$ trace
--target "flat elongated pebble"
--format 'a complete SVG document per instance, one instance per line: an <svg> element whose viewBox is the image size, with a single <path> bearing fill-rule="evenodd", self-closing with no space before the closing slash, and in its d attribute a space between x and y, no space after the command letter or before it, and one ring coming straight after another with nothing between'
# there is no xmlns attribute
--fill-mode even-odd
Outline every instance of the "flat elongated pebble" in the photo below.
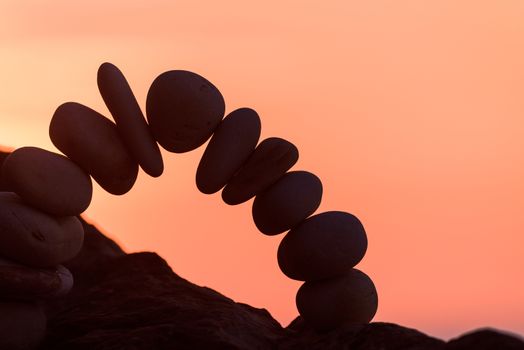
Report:
<svg viewBox="0 0 524 350"><path fill-rule="evenodd" d="M304 171L293 171L284 175L276 182L264 191L258 194L255 198L252 209L252 215L257 228L263 233L269 235L274 235L286 231L295 226L312 214L319 207L322 196L322 184L319 178L310 172Z"/></svg>
<svg viewBox="0 0 524 350"><path fill-rule="evenodd" d="M0 255L29 266L44 267L51 267L72 259L80 250L83 243L84 232L81 222L74 216L59 217L47 214L25 204L16 194L9 192L0 192Z"/></svg>
<svg viewBox="0 0 524 350"><path fill-rule="evenodd" d="M162 73L154 80L148 92L146 106L146 114L153 136L163 148L170 152L183 153L196 149L207 141L224 116L225 102L219 90L210 82L198 74L182 70L173 70Z"/></svg>
<svg viewBox="0 0 524 350"><path fill-rule="evenodd" d="M97 76L98 87L104 101L115 121L119 132L127 148L146 173L154 177L160 176L163 171L163 160L158 146L151 133L136 99L126 79L121 71L114 65L110 63L103 63L99 68Z"/></svg>
<svg viewBox="0 0 524 350"><path fill-rule="evenodd" d="M367 249L367 239L365 231L360 221L353 214L337 211L331 211L315 215L307 219L288 233L281 242L278 249L278 261L280 268L286 276L293 279L307 281L328 278L343 274L358 263L363 257Z"/></svg>
<svg viewBox="0 0 524 350"><path fill-rule="evenodd" d="M230 113L219 125L208 144L199 164L196 175L196 181L198 189L202 192L208 194L214 193L220 190L233 176L252 153L259 139L261 131L261 124L259 116L254 110L247 108L241 108Z"/></svg>
<svg viewBox="0 0 524 350"><path fill-rule="evenodd" d="M298 150L293 144L286 140L276 137L272 137L264 140L260 143L241 169L238 172L227 184L222 192L222 198L224 202L230 205L236 205L245 202L274 183L281 177L297 162L299 155Z"/></svg>
<svg viewBox="0 0 524 350"><path fill-rule="evenodd" d="M308 281L303 284L297 292L296 303L299 312L306 322L316 329L322 331L332 330L343 324L365 324L370 322L373 318L376 312L378 305L378 298L376 289L371 279L364 273L356 269L352 269L344 275L336 278L317 281Z"/></svg>
<svg viewBox="0 0 524 350"><path fill-rule="evenodd" d="M45 315L41 307L36 304L20 302L0 301L0 349L11 350L32 350L36 349L45 336L46 324L47 323Z"/></svg>
<svg viewBox="0 0 524 350"><path fill-rule="evenodd" d="M129 191L135 182L138 172L138 164L129 154L120 137L115 124L97 112L86 106L73 102L67 102L58 107L54 114L50 124L49 134L54 145L93 177L100 186L110 193L120 195Z"/></svg>
<svg viewBox="0 0 524 350"><path fill-rule="evenodd" d="M92 184L89 175L67 157L35 147L24 147L15 150L7 157L2 166L2 176L10 188L20 196L24 201L41 210L51 214L66 216L79 215L89 206L92 196Z"/></svg>
<svg viewBox="0 0 524 350"><path fill-rule="evenodd" d="M73 285L73 277L69 270L60 265L54 268L44 269L25 266L12 261L0 257L0 298L5 299L28 300L34 300L51 298L65 295L69 292Z"/></svg>

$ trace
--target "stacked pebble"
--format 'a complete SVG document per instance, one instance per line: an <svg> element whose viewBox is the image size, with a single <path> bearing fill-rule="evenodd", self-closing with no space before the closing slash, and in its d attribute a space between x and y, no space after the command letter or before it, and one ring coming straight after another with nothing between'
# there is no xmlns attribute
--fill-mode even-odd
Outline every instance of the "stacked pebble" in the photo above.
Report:
<svg viewBox="0 0 524 350"><path fill-rule="evenodd" d="M148 92L146 106L147 123L123 73L111 63L103 63L99 69L97 79L99 90L116 124L90 108L75 102L64 103L56 109L50 124L49 133L53 143L65 156L33 147L25 147L15 150L5 161L2 168L2 177L13 191L0 194L0 299L0 348L32 349L44 334L45 319L35 300L63 295L71 289L73 280L68 270L59 264L75 256L81 248L83 237L82 225L76 217L88 207L92 194L91 176L102 188L115 195L121 195L129 191L135 183L139 166L152 177L159 177L163 171L163 162L157 142L169 152L183 153L198 148L211 137L197 169L196 184L201 192L209 194L222 190L222 198L228 205L237 205L254 197L252 213L256 227L265 235L275 235L290 230L278 248L278 262L281 269L289 278L305 281L296 298L298 310L307 322L319 330L329 330L343 323L367 323L373 318L377 307L377 294L372 281L363 273L353 268L364 256L367 246L366 234L360 220L345 212L328 212L310 216L319 208L323 189L320 179L308 171L289 171L298 160L298 150L292 143L280 138L267 138L258 144L261 131L260 117L253 109L241 108L230 113L223 119L226 104L219 90L204 78L192 72L177 70L165 72L155 79Z"/></svg>

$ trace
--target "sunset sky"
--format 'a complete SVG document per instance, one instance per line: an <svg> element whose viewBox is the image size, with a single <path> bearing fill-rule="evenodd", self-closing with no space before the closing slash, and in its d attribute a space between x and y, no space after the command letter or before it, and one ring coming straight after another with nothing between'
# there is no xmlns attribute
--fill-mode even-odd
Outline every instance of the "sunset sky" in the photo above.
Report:
<svg viewBox="0 0 524 350"><path fill-rule="evenodd" d="M158 74L171 69L185 69L203 75L220 89L226 101L226 113L242 106L257 110L262 120L262 137L283 137L297 145L301 156L293 169L312 171L323 181L324 197L318 212L333 210L349 211L361 219L369 237L369 250L359 267L374 280L379 294L379 309L374 321L395 322L442 338L451 338L473 328L489 326L524 334L524 2L520 0L490 1L477 0L259 1L156 1L40 1L0 0L0 144L11 147L37 146L56 151L48 137L48 125L56 107L67 100L83 103L110 117L96 86L97 67L106 60L115 64L125 73L142 107L150 84ZM194 175L204 147L186 154L163 153L166 171L156 180L141 172L134 188L125 196L111 196L95 185L94 199L85 216L128 251L155 251L166 259L175 272L197 284L208 286L236 300L266 309L285 326L297 315L294 298L300 282L290 280L279 271L275 254L282 236L267 237L258 232L251 218L251 201L234 207L223 204L219 193L210 196L197 192Z"/></svg>

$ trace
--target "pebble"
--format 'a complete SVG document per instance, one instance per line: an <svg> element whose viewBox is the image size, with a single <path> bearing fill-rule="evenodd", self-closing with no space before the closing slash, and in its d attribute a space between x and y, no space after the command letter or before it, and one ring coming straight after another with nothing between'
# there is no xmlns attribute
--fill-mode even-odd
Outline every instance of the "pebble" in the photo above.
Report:
<svg viewBox="0 0 524 350"><path fill-rule="evenodd" d="M134 184L138 173L138 164L130 155L120 137L115 124L99 113L86 106L73 102L67 102L58 107L52 118L49 131L51 139L54 145L93 177L97 183L108 192L115 195L120 195L129 191Z"/></svg>
<svg viewBox="0 0 524 350"><path fill-rule="evenodd" d="M56 268L48 269L29 267L0 257L0 298L4 299L29 300L36 300L64 296L69 292L73 285L73 277L70 271L63 266L59 265Z"/></svg>
<svg viewBox="0 0 524 350"><path fill-rule="evenodd" d="M84 232L81 222L74 216L59 217L49 215L23 203L20 197L11 192L0 192L0 255L16 261L25 265L40 267L52 267L69 260L78 254L83 244Z"/></svg>
<svg viewBox="0 0 524 350"><path fill-rule="evenodd" d="M258 146L243 166L227 184L222 192L222 198L224 202L230 205L236 205L245 202L274 183L281 177L297 162L299 155L298 150L293 144L286 140L275 137L264 139Z"/></svg>
<svg viewBox="0 0 524 350"><path fill-rule="evenodd" d="M35 147L22 147L14 151L7 157L2 166L2 176L7 185L26 202L39 209L53 215L68 216L77 215L86 210L92 199L92 184L89 175L67 157Z"/></svg>
<svg viewBox="0 0 524 350"><path fill-rule="evenodd" d="M207 141L218 126L224 115L225 109L225 102L219 90L210 82L203 77L195 73L182 70L173 70L162 73L154 80L148 92L146 104L146 114L153 136L163 148L170 152L183 153L196 149Z"/></svg>
<svg viewBox="0 0 524 350"><path fill-rule="evenodd" d="M110 63L103 63L99 68L97 76L98 87L104 101L115 121L119 132L128 150L146 173L154 177L160 176L163 172L163 160L158 146L152 135L149 127L146 122L140 107L123 73L114 65Z"/></svg>
<svg viewBox="0 0 524 350"><path fill-rule="evenodd" d="M317 281L307 281L299 288L296 298L296 304L299 312L306 322L318 331L328 331L334 329L343 324L367 324L372 320L377 310L378 304L378 298L376 289L371 279L364 273L356 269L352 269L344 275L336 278Z"/></svg>
<svg viewBox="0 0 524 350"><path fill-rule="evenodd" d="M35 350L44 338L46 327L46 317L41 307L37 304L31 303L4 301L0 301L0 349L11 350Z"/></svg>
<svg viewBox="0 0 524 350"><path fill-rule="evenodd" d="M196 175L196 183L198 188L202 193L211 194L220 190L233 176L247 159L253 152L259 139L261 131L261 124L259 116L254 110L247 108L241 108L230 113L219 125L215 131L200 161Z"/></svg>
<svg viewBox="0 0 524 350"><path fill-rule="evenodd" d="M328 278L343 274L357 264L364 256L367 249L367 238L364 228L358 218L348 213L337 211L331 211L315 215L307 219L288 233L281 242L278 251L278 264L285 275L295 280L310 281Z"/></svg>
<svg viewBox="0 0 524 350"><path fill-rule="evenodd" d="M315 211L320 206L322 195L322 184L319 178L310 172L304 171L293 171L287 173L267 189L256 196L252 208L252 215L257 228L263 233L267 235L275 235L286 231L300 223Z"/></svg>

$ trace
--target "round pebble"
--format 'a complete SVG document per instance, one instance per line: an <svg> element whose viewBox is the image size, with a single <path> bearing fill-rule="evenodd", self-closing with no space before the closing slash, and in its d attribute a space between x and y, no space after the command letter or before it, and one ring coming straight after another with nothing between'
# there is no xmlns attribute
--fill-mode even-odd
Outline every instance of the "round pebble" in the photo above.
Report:
<svg viewBox="0 0 524 350"><path fill-rule="evenodd" d="M227 184L222 192L222 198L224 202L230 205L236 205L245 202L274 183L281 177L297 162L299 156L298 150L293 144L286 140L280 138L272 137L264 140L257 146L255 150L243 166Z"/></svg>
<svg viewBox="0 0 524 350"><path fill-rule="evenodd" d="M120 195L129 191L134 184L138 173L138 164L129 154L120 137L115 124L97 112L79 103L69 102L61 105L55 112L51 121L49 133L52 141L55 146L92 176L106 191L115 195Z"/></svg>
<svg viewBox="0 0 524 350"><path fill-rule="evenodd" d="M36 304L30 303L2 301L0 303L0 349L11 350L32 350L36 349L45 336L46 324L46 317L41 307Z"/></svg>
<svg viewBox="0 0 524 350"><path fill-rule="evenodd" d="M24 201L41 210L54 215L69 216L81 214L89 205L92 197L92 184L89 175L67 157L35 147L24 147L15 150L7 157L2 166L2 176L10 188L20 196Z"/></svg>
<svg viewBox="0 0 524 350"><path fill-rule="evenodd" d="M0 255L29 266L44 267L52 267L69 260L78 254L83 244L84 231L81 222L74 216L59 217L49 215L25 204L15 193L7 192L0 192Z"/></svg>
<svg viewBox="0 0 524 350"><path fill-rule="evenodd" d="M247 108L241 108L230 113L219 125L208 144L199 164L196 175L196 181L198 189L203 193L210 194L217 192L228 182L252 153L259 139L261 131L261 124L259 116L254 110Z"/></svg>
<svg viewBox="0 0 524 350"><path fill-rule="evenodd" d="M310 172L304 171L292 171L283 176L266 190L258 194L255 198L252 209L252 215L257 228L263 233L269 235L274 235L286 231L295 226L312 214L319 207L322 196L322 184L319 178Z"/></svg>
<svg viewBox="0 0 524 350"><path fill-rule="evenodd" d="M160 176L163 171L163 160L158 146L151 133L136 99L126 79L121 71L114 65L110 63L103 63L99 68L97 78L98 87L104 101L115 121L119 132L127 148L146 173L154 177Z"/></svg>
<svg viewBox="0 0 524 350"><path fill-rule="evenodd" d="M224 115L225 103L221 94L215 86L203 77L195 73L182 70L173 70L161 74L153 82L148 92L146 106L146 114L153 136L163 148L170 152L183 153L196 149L207 141L218 126Z"/></svg>
<svg viewBox="0 0 524 350"><path fill-rule="evenodd" d="M70 271L64 267L60 265L52 269L46 269L29 267L0 257L0 298L7 299L17 299L34 300L51 298L65 295L69 292L73 285L73 277Z"/></svg>
<svg viewBox="0 0 524 350"><path fill-rule="evenodd" d="M360 221L353 214L337 211L331 211L315 215L307 219L288 233L281 242L278 249L278 263L284 274L290 278L298 280L309 281L328 278L343 274L354 266L364 257L367 247L367 239L365 231Z"/></svg>
<svg viewBox="0 0 524 350"><path fill-rule="evenodd" d="M376 289L371 279L364 273L356 269L352 269L344 275L336 278L317 281L309 281L304 283L297 292L296 303L299 312L306 322L314 328L320 331L325 331L332 330L343 324L367 324L372 320L377 310L378 304L378 298Z"/></svg>

